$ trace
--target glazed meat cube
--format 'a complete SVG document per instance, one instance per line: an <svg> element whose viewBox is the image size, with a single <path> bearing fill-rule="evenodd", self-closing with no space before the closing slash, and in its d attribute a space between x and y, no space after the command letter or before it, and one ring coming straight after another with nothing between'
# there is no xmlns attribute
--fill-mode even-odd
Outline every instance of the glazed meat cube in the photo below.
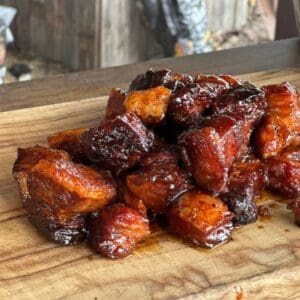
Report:
<svg viewBox="0 0 300 300"><path fill-rule="evenodd" d="M278 155L269 158L265 160L265 162L268 168L269 188L281 194L286 197L291 198L300 197L300 148L299 146L295 148L289 148L284 151Z"/></svg>
<svg viewBox="0 0 300 300"><path fill-rule="evenodd" d="M137 76L131 83L129 87L129 91L133 91L144 90L155 87L160 86L166 86L171 80L171 71L167 69L157 70L150 69L144 73L137 75Z"/></svg>
<svg viewBox="0 0 300 300"><path fill-rule="evenodd" d="M14 176L18 183L24 207L28 212L29 218L36 226L39 230L43 232L54 241L66 245L78 243L86 238L86 233L85 214L101 207L113 200L116 194L116 189L115 184L111 176L106 171L98 172L88 167L71 162L68 154L64 151L45 148L45 147L36 146L30 148L18 150L18 157L14 165L13 172Z"/></svg>
<svg viewBox="0 0 300 300"><path fill-rule="evenodd" d="M65 245L77 244L85 239L87 234L86 214L93 211L101 208L112 201L116 195L116 186L111 176L106 172L98 172L88 167L81 165L77 165L72 162L64 160L41 160L32 169L28 176L27 183L29 196L24 203L24 208L29 212L29 220L43 233L55 242Z"/></svg>
<svg viewBox="0 0 300 300"><path fill-rule="evenodd" d="M168 104L171 92L170 90L162 86L158 86L156 87L141 91L133 91L129 93L124 103L126 112L130 112L134 113L142 120L143 124L148 125L156 125L160 123L164 119Z"/></svg>
<svg viewBox="0 0 300 300"><path fill-rule="evenodd" d="M125 109L124 104L126 97L126 92L121 90L122 89L117 89L113 88L110 93L109 95L107 104L105 112L105 120L113 119L117 116L121 114L125 113Z"/></svg>
<svg viewBox="0 0 300 300"><path fill-rule="evenodd" d="M164 213L168 205L180 194L191 188L187 175L184 171L180 169L177 163L177 156L171 152L165 151L150 154L144 158L141 162L142 167L126 176L126 192L124 197L127 205L145 213L146 209L149 209L156 214Z"/></svg>
<svg viewBox="0 0 300 300"><path fill-rule="evenodd" d="M289 203L287 207L292 210L295 216L295 222L299 227L300 225L300 198L299 198L295 200L294 200L290 203Z"/></svg>
<svg viewBox="0 0 300 300"><path fill-rule="evenodd" d="M159 86L163 86L170 89L174 91L188 83L192 83L192 77L186 74L182 74L176 73L172 74L170 70L166 69L156 70L150 69L143 74L139 74L131 83L129 89L131 91L144 90L155 87Z"/></svg>
<svg viewBox="0 0 300 300"><path fill-rule="evenodd" d="M89 167L64 160L40 160L32 169L27 179L28 191L31 198L37 201L42 202L53 210L56 215L64 216L66 219L75 213L87 213L101 208L112 201L116 195L116 186L114 181L110 174L104 171L100 173Z"/></svg>
<svg viewBox="0 0 300 300"><path fill-rule="evenodd" d="M291 144L300 142L300 104L298 95L295 87L289 83L284 83L277 85L269 85L262 87L266 94L268 107L266 116L256 135L257 150L261 156L265 159L278 154L285 148Z"/></svg>
<svg viewBox="0 0 300 300"><path fill-rule="evenodd" d="M73 161L77 163L88 163L88 160L85 154L82 149L82 147L80 141L80 137L83 132L87 130L86 128L77 128L79 129L64 130L66 131L59 132L47 138L50 148L62 150L66 151L70 156L72 160Z"/></svg>
<svg viewBox="0 0 300 300"><path fill-rule="evenodd" d="M219 96L226 91L230 90L235 80L231 77L223 75L226 80L218 76L214 75L202 75L198 74L195 78L194 83L188 84L178 90L171 96L168 108L168 114L171 120L176 124L187 127L193 125L197 125L201 119L201 117L215 100ZM235 84L238 84L237 80Z"/></svg>
<svg viewBox="0 0 300 300"><path fill-rule="evenodd" d="M18 184L21 198L25 202L29 195L28 193L27 182L28 175L31 171L34 166L42 159L46 159L57 160L61 159L64 160L70 160L69 154L64 151L56 150L40 146L33 146L35 147L23 148L18 148L18 155L13 167L13 175Z"/></svg>
<svg viewBox="0 0 300 300"><path fill-rule="evenodd" d="M231 88L231 84L219 76L217 75L209 75L197 74L195 77L194 82L198 84L209 93L211 98L214 99L220 95L225 91L229 90Z"/></svg>
<svg viewBox="0 0 300 300"><path fill-rule="evenodd" d="M169 228L171 232L202 247L211 248L228 240L233 229L233 226L231 221L232 215L225 204L220 200L196 190L189 191L181 195L176 202L171 205L168 211Z"/></svg>
<svg viewBox="0 0 300 300"><path fill-rule="evenodd" d="M229 169L234 161L240 158L242 154L241 150L246 143L248 142L243 139L247 138L244 133L244 122L235 120L228 116L219 116L212 119L203 124L203 128L189 130L178 137L178 144L180 148L182 158L186 166L193 176L197 184L202 188L216 194L223 191L226 186Z"/></svg>
<svg viewBox="0 0 300 300"><path fill-rule="evenodd" d="M171 95L168 107L168 116L175 124L183 126L189 126L197 123L198 120L203 114L210 105L213 98L210 93L199 85L195 83L191 83L186 85L175 92Z"/></svg>
<svg viewBox="0 0 300 300"><path fill-rule="evenodd" d="M225 114L230 116L238 120L246 120L251 122L251 124L257 124L264 114L267 106L266 98L265 97L265 93L254 85L248 82L244 82L230 90L229 92L225 93L216 99L213 103L211 108L214 115L221 115Z"/></svg>
<svg viewBox="0 0 300 300"><path fill-rule="evenodd" d="M126 170L134 166L138 162L142 155L148 152L153 145L154 137L153 133L146 128L135 114L131 113L126 113L116 117L115 119L105 121L98 126L93 128L82 134L81 139L83 149L90 161L98 164L102 167L111 171L115 174L119 175Z"/></svg>
<svg viewBox="0 0 300 300"><path fill-rule="evenodd" d="M144 215L133 209L120 204L115 204L111 206L103 208L100 212L98 217L97 217L91 222L89 234L89 243L93 250L103 255L113 259L122 258L129 256L135 248L137 243L146 238L150 234L149 227L149 221Z"/></svg>
<svg viewBox="0 0 300 300"><path fill-rule="evenodd" d="M257 220L258 213L255 199L260 196L267 180L267 174L265 166L258 160L253 160L250 162L236 162L229 173L228 191L219 195L219 196L227 205L229 209L233 214L233 220L234 225L243 225L254 222Z"/></svg>

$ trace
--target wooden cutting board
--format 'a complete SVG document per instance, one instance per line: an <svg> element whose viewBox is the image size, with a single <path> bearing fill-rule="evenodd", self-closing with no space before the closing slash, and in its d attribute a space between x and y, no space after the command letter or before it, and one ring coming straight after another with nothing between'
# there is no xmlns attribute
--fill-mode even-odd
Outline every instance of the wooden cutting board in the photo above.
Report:
<svg viewBox="0 0 300 300"><path fill-rule="evenodd" d="M93 125L101 121L107 97L104 97L0 113L0 299L143 299L166 299L183 297L190 299L276 299L284 298L300 299L300 229L294 225L293 216L286 208L286 202L275 202L276 195L267 194L263 201L269 208L272 215L270 219L260 220L256 223L236 229L231 241L213 250L206 250L195 247L161 231L154 232L149 240L139 246L134 255L126 259L113 261L96 255L85 244L73 247L62 247L46 240L28 221L26 212L22 207L16 186L11 174L11 168L16 156L16 147L45 143L47 135L60 130ZM291 81L300 89L300 72L293 69L244 75L239 78L250 79L259 84Z"/></svg>

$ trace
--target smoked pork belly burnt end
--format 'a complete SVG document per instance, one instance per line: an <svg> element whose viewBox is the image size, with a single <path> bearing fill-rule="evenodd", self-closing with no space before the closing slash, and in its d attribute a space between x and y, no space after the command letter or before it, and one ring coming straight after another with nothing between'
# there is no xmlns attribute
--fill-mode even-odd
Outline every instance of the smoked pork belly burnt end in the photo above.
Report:
<svg viewBox="0 0 300 300"><path fill-rule="evenodd" d="M209 92L195 83L191 83L186 85L179 89L171 95L170 100L168 106L168 116L171 121L176 124L180 126L190 126L196 124L198 120L208 108L210 106L212 99Z"/></svg>
<svg viewBox="0 0 300 300"><path fill-rule="evenodd" d="M99 125L87 131L81 135L81 141L83 149L90 161L97 164L101 167L112 171L115 175L119 175L130 168L136 165L140 158L151 149L154 141L154 134L144 126L139 118L133 113L126 113L116 117L115 119L105 121Z"/></svg>
<svg viewBox="0 0 300 300"><path fill-rule="evenodd" d="M147 90L135 91L131 91L126 98L124 104L126 112L131 112L136 114L141 120L145 125L157 125L161 123L165 117L171 92L170 90L162 86L158 86Z"/></svg>
<svg viewBox="0 0 300 300"><path fill-rule="evenodd" d="M198 74L195 76L194 83L198 84L201 88L203 88L209 94L212 99L214 99L220 95L225 91L227 91L232 87L231 84L219 76L217 75L210 75Z"/></svg>
<svg viewBox="0 0 300 300"><path fill-rule="evenodd" d="M300 101L296 89L292 84L285 82L285 83L274 85L267 85L262 87L266 94L268 106L266 115L261 125L256 134L257 151L261 157L265 159L278 154L285 148L293 144L300 144Z"/></svg>
<svg viewBox="0 0 300 300"><path fill-rule="evenodd" d="M121 114L125 113L125 108L124 103L126 98L127 92L120 89L114 88L110 91L107 104L105 111L105 120L113 119L117 116Z"/></svg>
<svg viewBox="0 0 300 300"><path fill-rule="evenodd" d="M253 159L252 161L241 162L236 162L233 166L229 174L229 178L227 188L228 191L219 195L219 196L227 205L229 209L233 214L233 224L237 226L251 223L257 221L258 212L255 199L261 196L262 191L267 181L267 171L265 165L257 159Z"/></svg>
<svg viewBox="0 0 300 300"><path fill-rule="evenodd" d="M288 204L287 208L292 210L294 214L295 218L295 222L299 227L300 225L300 198L298 198L294 200Z"/></svg>
<svg viewBox="0 0 300 300"><path fill-rule="evenodd" d="M146 238L150 233L148 220L144 215L137 211L122 204L117 203L110 206L106 207L101 210L96 218L92 219L89 229L89 243L93 250L103 255L113 259L122 258L129 256L135 248L137 243Z"/></svg>
<svg viewBox="0 0 300 300"><path fill-rule="evenodd" d="M243 120L250 121L254 125L258 124L261 119L265 113L267 105L265 94L263 91L251 83L247 82L244 82L220 96L212 103L211 110L214 115L222 115L226 114L238 120Z"/></svg>
<svg viewBox="0 0 300 300"><path fill-rule="evenodd" d="M218 116L218 117L208 120L203 124L203 128L189 130L180 135L178 139L178 144L180 148L182 158L187 168L192 174L194 179L199 186L204 189L212 192L216 194L223 191L227 183L229 170L233 162L238 159L241 147L245 144L243 131L244 121L237 121L228 116Z"/></svg>
<svg viewBox="0 0 300 300"><path fill-rule="evenodd" d="M74 162L79 163L88 164L89 162L82 148L80 140L80 137L83 132L87 130L87 128L79 128L75 129L72 129L59 132L56 133L52 135L47 138L48 144L50 148L62 150L66 151Z"/></svg>
<svg viewBox="0 0 300 300"><path fill-rule="evenodd" d="M300 197L300 146L291 146L279 154L275 156L270 157L264 161L268 168L269 185L268 186L270 189L275 191L284 196L289 198L293 198Z"/></svg>
<svg viewBox="0 0 300 300"><path fill-rule="evenodd" d="M169 208L168 212L169 230L173 233L202 247L211 248L228 240L231 235L233 229L232 218L232 214L221 200L196 190L188 191L180 196Z"/></svg>
<svg viewBox="0 0 300 300"><path fill-rule="evenodd" d="M185 171L180 168L178 164L178 158L176 154L166 150L164 151L159 151L148 154L140 162L141 167L127 175L125 181L125 192L124 197L127 205L145 213L147 210L151 210L153 213L158 214L164 213L168 205L182 193L192 188L188 177Z"/></svg>
<svg viewBox="0 0 300 300"><path fill-rule="evenodd" d="M20 149L18 156L13 169L14 176L18 183L24 207L28 212L30 221L42 232L54 241L66 245L75 244L82 241L86 238L86 226L85 215L90 212L99 209L114 199L116 192L116 187L111 175L106 172L97 172L91 168L73 163L67 153L63 151L44 148L45 147L36 146L25 149Z"/></svg>
<svg viewBox="0 0 300 300"><path fill-rule="evenodd" d="M163 86L170 89L170 90L174 91L188 83L190 83L193 81L192 77L186 74L173 73L167 69L156 70L150 69L144 73L138 75L131 83L129 87L129 91L146 90L155 87L159 86Z"/></svg>
<svg viewBox="0 0 300 300"><path fill-rule="evenodd" d="M199 120L217 97L234 86L239 84L239 82L234 80L233 77L223 75L228 81L230 78L230 83L216 75L203 75L197 74L193 83L187 84L172 94L169 102L168 111L169 119L178 125L187 127L196 125L201 120Z"/></svg>
<svg viewBox="0 0 300 300"><path fill-rule="evenodd" d="M64 151L51 149L41 146L36 145L36 146L25 148L18 148L17 158L13 166L13 176L18 184L20 195L23 202L29 197L27 185L27 179L29 174L34 166L42 159L46 159L57 160L61 159L66 160L71 160L70 156Z"/></svg>
<svg viewBox="0 0 300 300"><path fill-rule="evenodd" d="M28 189L31 198L44 202L58 214L64 215L66 217L75 213L88 213L101 208L112 201L116 195L116 185L112 177L108 171L96 171L89 167L80 164L76 164L70 161L60 160L40 160L32 169L27 179Z"/></svg>

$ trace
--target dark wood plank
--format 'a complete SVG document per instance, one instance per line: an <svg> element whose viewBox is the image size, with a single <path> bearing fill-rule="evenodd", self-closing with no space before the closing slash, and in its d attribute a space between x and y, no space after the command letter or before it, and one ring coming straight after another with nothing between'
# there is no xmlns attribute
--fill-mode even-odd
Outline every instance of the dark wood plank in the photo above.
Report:
<svg viewBox="0 0 300 300"><path fill-rule="evenodd" d="M288 68L300 66L300 38L283 40L265 44L210 53L206 54L189 56L178 58L169 58L144 62L125 66L109 68L95 71L87 71L26 82L9 84L0 87L0 111L5 111L16 109L77 100L96 97L107 93L111 87L118 86L123 86L136 76L137 73L142 72L151 67L156 68L169 68L175 71L186 72L193 74L198 72L209 73L224 73L237 74L248 73L279 68Z"/></svg>

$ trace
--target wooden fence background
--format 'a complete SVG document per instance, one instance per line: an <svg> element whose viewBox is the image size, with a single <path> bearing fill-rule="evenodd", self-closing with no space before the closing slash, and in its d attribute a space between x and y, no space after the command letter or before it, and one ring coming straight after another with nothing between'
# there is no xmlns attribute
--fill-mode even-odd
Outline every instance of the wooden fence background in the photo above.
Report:
<svg viewBox="0 0 300 300"><path fill-rule="evenodd" d="M12 26L16 46L24 53L31 53L40 55L46 58L61 62L74 70L78 70L112 66L142 61L146 59L147 48L151 47L153 39L146 30L140 16L135 0L0 0L0 5L15 6L18 11L17 16ZM246 23L248 5L247 0L207 0L209 27L212 31L225 30L237 30Z"/></svg>

